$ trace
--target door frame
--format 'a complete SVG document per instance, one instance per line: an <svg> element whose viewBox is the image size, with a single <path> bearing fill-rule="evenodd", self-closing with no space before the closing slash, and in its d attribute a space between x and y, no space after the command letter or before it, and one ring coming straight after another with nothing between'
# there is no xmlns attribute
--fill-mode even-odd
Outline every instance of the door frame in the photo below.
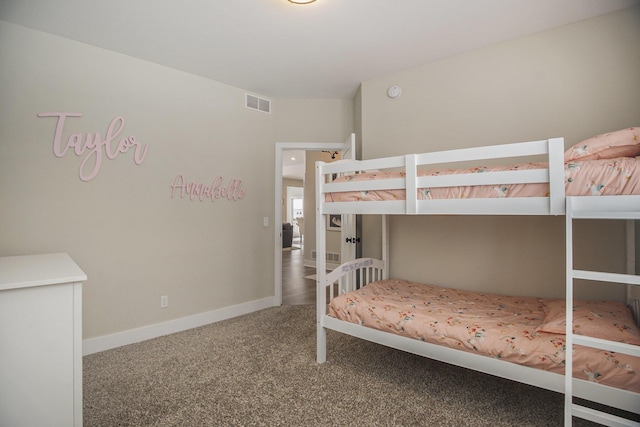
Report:
<svg viewBox="0 0 640 427"><path fill-rule="evenodd" d="M281 224L282 218L282 205L283 157L284 151L293 150L313 151L334 150L342 151L346 143L320 142L276 142L275 147L275 208L273 224L274 226L274 306L282 306L282 228ZM305 194L304 197L313 197L315 201L315 189L313 194Z"/></svg>

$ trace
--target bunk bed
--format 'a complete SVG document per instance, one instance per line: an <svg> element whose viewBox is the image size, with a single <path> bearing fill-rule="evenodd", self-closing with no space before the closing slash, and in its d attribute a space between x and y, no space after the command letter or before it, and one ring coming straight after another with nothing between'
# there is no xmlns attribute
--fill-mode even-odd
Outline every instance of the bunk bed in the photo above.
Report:
<svg viewBox="0 0 640 427"><path fill-rule="evenodd" d="M588 139L565 151L563 138L366 160L316 164L317 362L326 361L326 330L332 330L441 361L566 394L564 423L570 426L573 415L610 425L640 425L622 418L575 404L573 396L637 414L640 406L640 333L624 303L607 307L609 327L622 327L620 342L604 341L614 336L606 333L595 338L578 335L569 327L581 314L572 310L590 303L573 301L573 279L584 279L640 285L640 277L634 275L631 259L628 275L575 271L572 262L572 222L578 218L615 218L629 220L640 217L640 150L640 131L632 128ZM566 215L567 287L566 300L548 300L465 292L388 278L388 215L434 215ZM347 262L326 274L326 216L331 215L382 214L383 259L356 259ZM531 366L519 363L527 359L542 359L546 357L518 357L523 350L509 343L513 356L501 349L480 353L487 332L483 324L493 322L492 314L501 311L526 318L524 325L515 328L529 337L542 335L553 348L541 350L551 362L545 366ZM421 322L435 333L435 338L427 332L412 330L409 325L417 316L416 312L405 313L408 299L416 295L429 306L444 298L448 303L455 298L460 313L483 302L483 313L492 313L479 325L466 325L465 337L446 336L447 320L430 317L437 309L433 308ZM634 375L620 375L621 370L584 379L582 374L585 357L594 352L602 358L615 356L614 366L638 372ZM390 290L402 304L395 312L390 306ZM506 166L481 166L507 160L519 162ZM384 299L385 310L375 310L376 299ZM495 322L513 324L513 317ZM381 312L391 312L392 321ZM478 313L471 313L472 318L478 319ZM365 296L374 298L364 303ZM580 346L574 353L573 344Z"/></svg>

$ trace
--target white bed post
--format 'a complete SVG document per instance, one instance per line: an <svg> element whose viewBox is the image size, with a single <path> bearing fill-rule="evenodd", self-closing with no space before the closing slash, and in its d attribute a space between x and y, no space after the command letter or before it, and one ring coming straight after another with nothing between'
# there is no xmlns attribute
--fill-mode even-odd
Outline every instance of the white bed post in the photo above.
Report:
<svg viewBox="0 0 640 427"><path fill-rule="evenodd" d="M566 318L565 343L565 374L564 381L565 385L564 390L565 395L564 416L564 426L571 426L572 422L573 390L572 391L573 379L573 334L572 330L573 318L573 240L572 226L573 224L572 213L572 201L569 196L566 200L566 213L565 217L566 227L565 247L566 253L566 289L565 302L566 306L565 313Z"/></svg>
<svg viewBox="0 0 640 427"><path fill-rule="evenodd" d="M405 201L406 205L405 210L406 214L418 214L417 201L417 159L415 154L411 155L405 155L405 178L406 182L405 187Z"/></svg>
<svg viewBox="0 0 640 427"><path fill-rule="evenodd" d="M389 279L389 219L388 215L382 215L382 261L384 262L383 275L383 279Z"/></svg>
<svg viewBox="0 0 640 427"><path fill-rule="evenodd" d="M636 271L636 265L635 261L636 257L635 244L635 221L630 219L625 221L626 243L626 274L633 275L637 274ZM634 293L635 287L632 285L627 285L626 302L629 306L633 304L633 299L636 299L640 297ZM640 314L634 312L634 319Z"/></svg>
<svg viewBox="0 0 640 427"><path fill-rule="evenodd" d="M553 138L548 140L549 162L549 188L550 192L549 199L549 208L552 215L564 214L566 207L565 203L564 170L564 138Z"/></svg>
<svg viewBox="0 0 640 427"><path fill-rule="evenodd" d="M324 363L326 360L326 331L322 324L322 317L324 316L326 308L326 289L325 285L326 267L326 221L325 216L320 209L321 203L324 196L323 188L324 186L324 176L321 172L320 162L316 162L316 278L317 334L317 363Z"/></svg>

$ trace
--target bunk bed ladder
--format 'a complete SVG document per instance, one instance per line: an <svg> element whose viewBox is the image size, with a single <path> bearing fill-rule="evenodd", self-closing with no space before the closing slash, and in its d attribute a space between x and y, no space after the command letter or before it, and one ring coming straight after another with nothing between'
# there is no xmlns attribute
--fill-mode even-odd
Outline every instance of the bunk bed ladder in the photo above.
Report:
<svg viewBox="0 0 640 427"><path fill-rule="evenodd" d="M618 206L612 206L608 203L613 199L606 198L602 197L566 197L566 339L565 362L565 403L564 426L571 426L573 416L610 426L640 426L638 422L578 404L573 402L573 345L585 346L632 355L640 358L640 346L627 344L580 335L573 334L573 317L574 279L580 279L602 282L627 284L628 288L632 286L640 286L640 276L633 271L627 270L627 274L610 273L573 269L573 219L612 219L629 220L640 219L640 204L629 203Z"/></svg>

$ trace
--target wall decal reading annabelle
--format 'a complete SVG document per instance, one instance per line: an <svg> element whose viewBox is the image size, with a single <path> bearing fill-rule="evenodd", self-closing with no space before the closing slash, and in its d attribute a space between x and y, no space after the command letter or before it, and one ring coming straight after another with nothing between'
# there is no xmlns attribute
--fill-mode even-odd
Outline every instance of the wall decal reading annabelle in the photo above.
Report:
<svg viewBox="0 0 640 427"><path fill-rule="evenodd" d="M53 152L56 157L62 158L71 147L77 156L85 155L79 168L79 176L82 181L89 181L97 176L102 164L103 156L110 160L114 160L120 153L125 153L134 148L134 164L139 165L143 164L149 145L138 142L134 136L129 136L116 141L123 128L125 121L123 117L114 117L110 123L103 141L99 132L91 133L75 133L70 135L65 143L61 142L66 118L71 117L82 117L82 113L56 112L38 113L38 117L58 117L53 142Z"/></svg>
<svg viewBox="0 0 640 427"><path fill-rule="evenodd" d="M213 202L218 199L223 198L232 201L237 201L245 198L245 193L241 186L241 180L231 179L226 187L224 184L224 180L222 176L217 176L209 186L201 183L189 182L185 182L184 176L180 174L176 176L171 187L171 198L174 199L174 193L177 189L180 198L188 196L191 201L197 200L202 201L209 199Z"/></svg>

